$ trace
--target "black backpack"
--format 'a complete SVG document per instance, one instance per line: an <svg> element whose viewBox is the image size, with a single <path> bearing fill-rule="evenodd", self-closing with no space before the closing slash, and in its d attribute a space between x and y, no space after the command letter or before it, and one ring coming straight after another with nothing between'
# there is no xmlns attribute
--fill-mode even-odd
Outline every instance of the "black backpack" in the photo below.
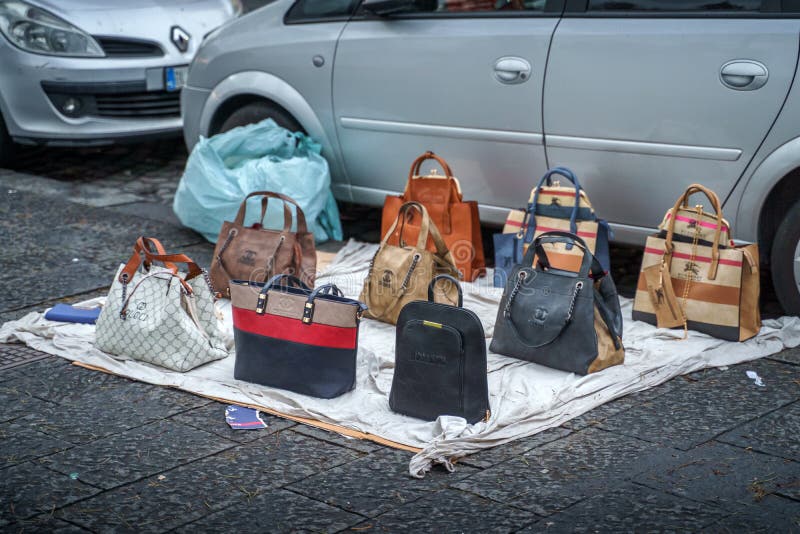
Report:
<svg viewBox="0 0 800 534"><path fill-rule="evenodd" d="M413 301L404 306L398 318L396 334L396 352L395 369L389 400L392 411L430 421L441 415L461 416L470 424L489 419L490 409L488 395L485 335L482 324L474 312L463 308L463 295L458 281L449 275L439 275L432 280L428 288L428 301ZM458 289L458 307L434 302L434 288L439 279L455 284Z"/></svg>

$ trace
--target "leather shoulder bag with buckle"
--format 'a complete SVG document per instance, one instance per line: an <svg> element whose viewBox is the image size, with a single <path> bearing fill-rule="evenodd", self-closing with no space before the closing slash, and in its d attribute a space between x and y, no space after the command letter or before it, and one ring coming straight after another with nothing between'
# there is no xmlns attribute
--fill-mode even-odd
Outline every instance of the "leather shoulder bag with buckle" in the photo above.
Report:
<svg viewBox="0 0 800 534"><path fill-rule="evenodd" d="M230 297L229 284L231 279L245 280L263 283L276 274L290 274L296 276L309 285L313 285L316 272L316 254L313 234L308 231L305 216L299 205L289 197L275 192L261 191L250 193L243 201L234 220L224 222L217 241L210 269L211 280L215 289L220 297ZM264 229L262 225L271 198L283 201L284 227L280 230ZM247 200L256 196L262 197L260 222L248 227L244 225ZM292 232L293 218L289 204L294 204L296 215L296 231Z"/></svg>

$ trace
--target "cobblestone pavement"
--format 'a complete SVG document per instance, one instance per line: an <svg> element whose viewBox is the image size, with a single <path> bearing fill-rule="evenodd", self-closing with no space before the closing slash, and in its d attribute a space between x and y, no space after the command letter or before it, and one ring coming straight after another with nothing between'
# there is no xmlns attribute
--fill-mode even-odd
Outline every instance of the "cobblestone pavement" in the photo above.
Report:
<svg viewBox="0 0 800 534"><path fill-rule="evenodd" d="M0 530L9 532L54 531L64 532L347 531L361 532L480 531L619 531L800 532L800 348L725 370L705 370L607 404L555 429L468 457L450 474L438 469L421 481L407 476L409 454L271 417L265 430L232 432L224 422L224 405L185 393L91 371L17 345L0 345ZM13 169L0 170L0 323L59 301L80 300L104 293L114 267L126 256L135 235L151 234L207 264L212 248L194 233L176 225L169 206L186 154L179 140L156 144L75 151L34 149L26 152ZM375 240L376 211L344 206L348 234ZM640 258L638 250L618 247L616 277L624 294L632 290ZM757 387L744 374L752 368L763 378L766 387ZM774 300L767 294L765 306L778 314ZM6 357L15 367L2 369ZM28 357L39 359L19 366Z"/></svg>

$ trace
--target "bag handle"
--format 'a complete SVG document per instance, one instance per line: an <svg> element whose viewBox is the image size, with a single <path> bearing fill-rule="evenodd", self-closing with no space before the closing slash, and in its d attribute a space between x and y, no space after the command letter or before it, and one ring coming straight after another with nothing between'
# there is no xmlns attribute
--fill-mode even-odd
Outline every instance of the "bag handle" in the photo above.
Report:
<svg viewBox="0 0 800 534"><path fill-rule="evenodd" d="M458 296L458 302L457 306L460 308L463 307L463 293L459 281L455 278L449 275L441 274L434 277L433 280L429 283L428 290L428 302L435 302L434 290L436 283L440 280L446 280L453 284L457 288Z"/></svg>
<svg viewBox="0 0 800 534"><path fill-rule="evenodd" d="M404 219L408 211L414 209L420 212L422 219L416 247L419 250L424 250L426 246L431 224L429 215L426 209L421 203L414 201L410 201L404 203L400 208L397 216L391 227L384 237L381 243L381 247L387 244L389 239L394 233L399 222ZM400 246L404 248L404 242L402 234L403 226L399 239Z"/></svg>
<svg viewBox="0 0 800 534"><path fill-rule="evenodd" d="M243 226L246 210L247 201L252 197L257 196L280 199L285 203L291 203L296 207L297 223L297 232L308 232L305 216L303 210L295 200L285 195L279 193L268 191L256 191L247 195L240 205L234 223L240 226ZM288 231L285 227L284 231Z"/></svg>
<svg viewBox="0 0 800 534"><path fill-rule="evenodd" d="M282 232L285 233L289 233L291 231L292 219L292 214L290 209L287 203L283 201L282 206L283 204L284 226ZM261 202L261 210L260 223L263 228L264 225L264 220L267 212L270 196L263 196Z"/></svg>
<svg viewBox="0 0 800 534"><path fill-rule="evenodd" d="M408 192L408 185L415 176L419 176L421 165L428 160L435 160L440 166L445 173L445 177L449 179L454 179L452 171L446 161L431 151L427 151L415 159L410 168L406 190Z"/></svg>
<svg viewBox="0 0 800 534"><path fill-rule="evenodd" d="M162 263L166 266L171 264L180 263L187 264L188 272L184 279L187 281L197 276L202 275L205 271L196 263L190 258L184 254L167 254L163 255L149 255L149 259L153 262L158 262Z"/></svg>
<svg viewBox="0 0 800 534"><path fill-rule="evenodd" d="M533 265L534 258L538 259L538 266L546 270L552 268L544 245L549 244L561 243L576 246L582 250L582 258L579 276L583 278L591 277L595 280L598 280L605 276L605 272L599 262L591 252L588 246L579 236L567 232L559 231L551 231L540 234L528 248L523 259L523 265Z"/></svg>
<svg viewBox="0 0 800 534"><path fill-rule="evenodd" d="M320 295L331 295L344 298L344 293L334 284L326 284L314 289L309 295L304 307L302 319L302 323L310 325L313 321L314 310L315 306L315 299ZM360 316L361 308L359 308L359 318Z"/></svg>
<svg viewBox="0 0 800 534"><path fill-rule="evenodd" d="M164 247L157 238L140 236L134 245L132 254L119 276L119 281L125 283L133 278L140 265L144 264L145 268L149 270L150 264L150 257L155 249L155 254L162 255L166 254ZM178 270L176 265L170 263L164 265L176 274ZM144 260L141 258L144 254Z"/></svg>
<svg viewBox="0 0 800 534"><path fill-rule="evenodd" d="M665 248L664 261L667 266L671 266L672 256L674 250L673 241L676 220L678 210L682 208L689 208L689 197L696 193L702 193L708 198L715 211L717 222L714 238L712 244L712 260L709 269L708 278L712 280L716 278L719 260L719 240L723 225L723 219L720 201L716 193L700 184L691 184L678 199L670 212L667 235L665 242Z"/></svg>
<svg viewBox="0 0 800 534"><path fill-rule="evenodd" d="M559 166L548 170L540 180L535 190L533 200L528 205L526 212L526 216L520 231L520 238L524 227L526 230L524 243L530 243L533 239L536 227L535 212L541 190L544 185L552 185L552 175L559 175L564 177L574 185L575 191L574 205L570 217L570 232L577 235L577 216L580 204L580 195L582 188L577 178L573 172L567 168Z"/></svg>
<svg viewBox="0 0 800 534"><path fill-rule="evenodd" d="M285 273L281 273L273 276L267 281L263 285L258 295L256 308L256 312L259 316L265 314L267 299L267 294L269 290L279 286L288 287L292 287L293 286L300 289L305 292L311 291L310 287L306 285L303 281L296 277Z"/></svg>
<svg viewBox="0 0 800 534"><path fill-rule="evenodd" d="M452 190L454 185L458 196L461 197L461 191L460 184L453 174L451 169L446 161L431 151L427 151L413 162L410 170L409 175L403 195L404 199L411 200L411 191L413 187L414 180L419 178L422 163L428 160L435 160L441 167L446 175L443 178L447 180L447 188L445 204L448 208L444 212L444 220L445 232L449 234L452 231L449 206L453 203Z"/></svg>

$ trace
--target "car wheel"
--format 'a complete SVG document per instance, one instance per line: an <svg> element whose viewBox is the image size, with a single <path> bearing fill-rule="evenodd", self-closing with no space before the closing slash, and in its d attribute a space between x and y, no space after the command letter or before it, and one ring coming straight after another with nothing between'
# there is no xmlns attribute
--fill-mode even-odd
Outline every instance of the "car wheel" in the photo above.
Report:
<svg viewBox="0 0 800 534"><path fill-rule="evenodd" d="M797 202L786 214L775 235L771 252L771 272L776 293L786 313L793 315L800 315L800 202Z"/></svg>
<svg viewBox="0 0 800 534"><path fill-rule="evenodd" d="M10 162L12 157L12 153L14 149L14 144L9 134L6 129L5 124L1 116L0 117L0 167Z"/></svg>
<svg viewBox="0 0 800 534"><path fill-rule="evenodd" d="M280 126L294 132L300 131L305 133L302 127L290 114L280 107L268 102L260 101L253 102L235 110L228 118L223 121L218 133L222 133L230 130L236 127L243 126L259 122L268 118L272 119Z"/></svg>

